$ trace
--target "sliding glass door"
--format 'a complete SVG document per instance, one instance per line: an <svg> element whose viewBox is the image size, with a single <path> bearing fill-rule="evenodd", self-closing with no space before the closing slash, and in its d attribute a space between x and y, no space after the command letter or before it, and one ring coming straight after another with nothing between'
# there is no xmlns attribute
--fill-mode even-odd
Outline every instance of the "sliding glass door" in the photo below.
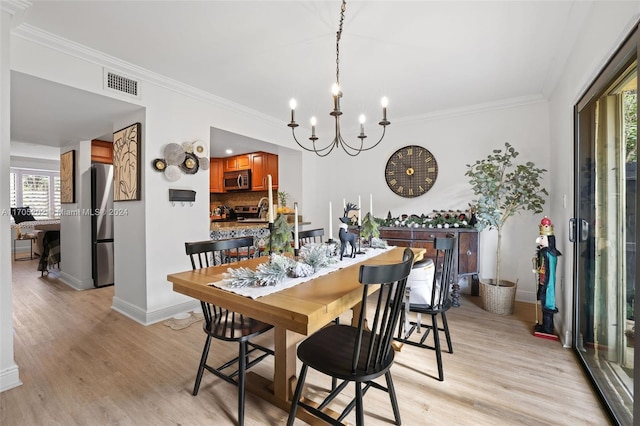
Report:
<svg viewBox="0 0 640 426"><path fill-rule="evenodd" d="M610 411L620 424L632 425L634 416L635 359L635 295L637 288L636 268L638 263L636 244L638 240L637 215L638 208L637 185L637 101L638 35L637 30L626 42L576 106L575 185L575 217L572 221L572 235L575 264L575 328L574 345L579 358Z"/></svg>

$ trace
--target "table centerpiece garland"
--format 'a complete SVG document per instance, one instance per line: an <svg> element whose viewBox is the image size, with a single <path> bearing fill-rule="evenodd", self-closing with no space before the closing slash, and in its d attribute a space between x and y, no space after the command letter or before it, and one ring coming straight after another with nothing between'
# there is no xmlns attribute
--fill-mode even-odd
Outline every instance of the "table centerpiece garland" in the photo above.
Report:
<svg viewBox="0 0 640 426"><path fill-rule="evenodd" d="M331 256L332 252L332 248L328 245L312 243L304 246L300 249L299 258L297 261L289 256L278 254L271 254L270 261L262 264L258 265L255 271L245 267L235 268L229 268L224 275L224 281L231 287L262 286L274 286L288 277L296 278L300 277L309 277L321 269L329 265L337 262L337 260Z"/></svg>
<svg viewBox="0 0 640 426"><path fill-rule="evenodd" d="M360 255L355 258L345 258L341 262L336 255L336 249L333 244L320 244L312 243L304 246L300 249L300 253L297 260L289 256L278 254L271 254L270 261L258 265L255 270L244 267L228 268L221 281L213 282L208 284L237 294L255 299L298 285L309 280L369 259L394 248L385 244L367 248L364 255Z"/></svg>

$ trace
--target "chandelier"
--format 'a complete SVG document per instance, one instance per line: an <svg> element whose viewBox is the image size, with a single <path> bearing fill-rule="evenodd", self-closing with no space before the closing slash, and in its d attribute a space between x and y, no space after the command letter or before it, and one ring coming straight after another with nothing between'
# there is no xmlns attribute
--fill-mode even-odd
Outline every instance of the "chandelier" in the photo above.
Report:
<svg viewBox="0 0 640 426"><path fill-rule="evenodd" d="M311 142L311 147L307 147L300 143L295 134L295 128L299 126L295 121L295 109L297 104L294 98L290 100L291 115L291 121L288 125L292 130L293 138L300 147L307 151L312 151L322 158L328 155L337 147L341 147L349 156L357 156L360 152L369 150L376 147L382 140L385 136L386 128L391 123L387 119L387 110L388 101L386 97L382 97L382 102L383 118L378 124L383 127L382 136L373 146L365 147L364 141L367 137L364 132L365 115L360 115L359 119L360 125L360 134L356 137L360 140L351 145L344 140L341 133L340 122L340 118L343 113L340 109L340 99L343 94L340 86L339 73L339 45L342 33L343 24L346 7L346 1L342 0L340 19L336 39L336 82L332 88L334 110L328 114L335 119L335 137L328 145L321 147L317 142L318 138L315 133L315 127L317 123L315 116L311 118L311 137L308 138Z"/></svg>

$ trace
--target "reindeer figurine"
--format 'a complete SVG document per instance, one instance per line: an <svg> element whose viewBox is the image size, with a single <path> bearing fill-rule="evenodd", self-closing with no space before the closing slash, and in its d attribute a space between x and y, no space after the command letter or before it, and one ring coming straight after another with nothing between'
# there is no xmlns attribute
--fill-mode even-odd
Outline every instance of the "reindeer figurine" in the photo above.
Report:
<svg viewBox="0 0 640 426"><path fill-rule="evenodd" d="M360 208L351 203L348 203L345 208L344 216L339 219L342 223L338 226L340 227L339 234L339 238L341 242L341 247L340 260L342 260L345 252L347 243L351 244L351 256L349 257L355 258L356 250L356 234L348 232L348 225L350 221L349 212L352 211L356 211Z"/></svg>

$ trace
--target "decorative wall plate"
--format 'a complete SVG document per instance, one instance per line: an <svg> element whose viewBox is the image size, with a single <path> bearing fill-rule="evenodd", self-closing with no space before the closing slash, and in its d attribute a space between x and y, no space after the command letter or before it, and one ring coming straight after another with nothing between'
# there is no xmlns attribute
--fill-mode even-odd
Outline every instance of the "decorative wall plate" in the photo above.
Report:
<svg viewBox="0 0 640 426"><path fill-rule="evenodd" d="M194 154L190 153L185 153L185 159L181 165L182 170L187 174L194 174L199 170L198 158Z"/></svg>
<svg viewBox="0 0 640 426"><path fill-rule="evenodd" d="M164 159L157 158L159 159L153 159L152 165L155 170L163 172L166 169L167 165Z"/></svg>
<svg viewBox="0 0 640 426"><path fill-rule="evenodd" d="M201 141L197 140L192 143L193 150L193 154L194 154L198 157L209 157L209 152L208 145Z"/></svg>
<svg viewBox="0 0 640 426"><path fill-rule="evenodd" d="M182 145L175 143L170 143L165 146L164 151L164 159L168 165L179 165L183 163L185 159L186 155L182 146Z"/></svg>
<svg viewBox="0 0 640 426"><path fill-rule="evenodd" d="M198 159L199 165L200 170L209 170L210 166L210 159L207 157L200 157L199 155Z"/></svg>
<svg viewBox="0 0 640 426"><path fill-rule="evenodd" d="M166 178L170 181L177 181L181 176L182 172L179 166L175 165L168 165L164 172Z"/></svg>

